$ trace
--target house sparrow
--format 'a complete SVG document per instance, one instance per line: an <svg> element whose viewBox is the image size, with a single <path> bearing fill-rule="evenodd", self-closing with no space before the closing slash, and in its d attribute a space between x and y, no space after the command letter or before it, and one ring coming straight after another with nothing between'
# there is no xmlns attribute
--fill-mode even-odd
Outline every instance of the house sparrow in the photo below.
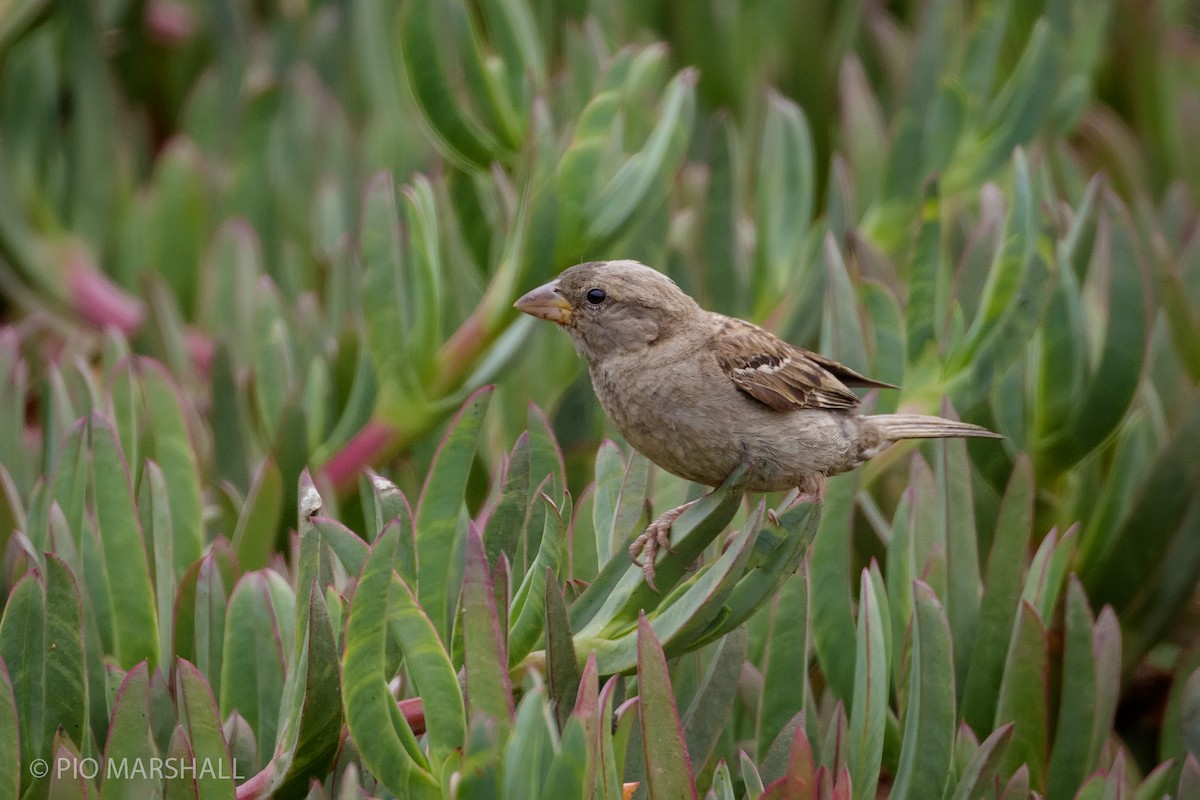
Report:
<svg viewBox="0 0 1200 800"><path fill-rule="evenodd" d="M859 399L848 387L897 388L864 376L835 361L790 344L751 323L704 310L666 276L634 260L583 263L565 270L558 278L526 294L515 303L516 309L564 327L587 362L594 390L607 414L628 442L660 467L686 480L717 487L741 464L748 464L748 490L771 491L796 489L813 501L821 500L825 477L851 470L902 438L1002 437L976 425L916 414L861 415L858 411ZM631 544L630 557L644 556L643 570L652 587L657 549L669 546L670 526L686 508L687 504L661 515Z"/></svg>

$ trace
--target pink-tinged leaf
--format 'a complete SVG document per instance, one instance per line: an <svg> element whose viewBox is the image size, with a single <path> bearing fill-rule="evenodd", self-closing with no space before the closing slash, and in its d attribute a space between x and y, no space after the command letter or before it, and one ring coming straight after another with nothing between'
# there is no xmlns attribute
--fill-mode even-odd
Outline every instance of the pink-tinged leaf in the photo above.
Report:
<svg viewBox="0 0 1200 800"><path fill-rule="evenodd" d="M1188 753L1182 766L1176 800L1200 800L1200 763L1194 753Z"/></svg>
<svg viewBox="0 0 1200 800"><path fill-rule="evenodd" d="M209 765L209 770L198 769L196 785L200 798L235 798L235 789L232 777L235 773L235 766L225 740L216 702L211 689L199 670L188 661L178 660L175 689L179 718L187 733L196 763Z"/></svg>
<svg viewBox="0 0 1200 800"><path fill-rule="evenodd" d="M190 771L178 770L174 777L168 778L165 783L165 800L200 800L201 796L199 790L197 773ZM174 730L171 738L167 757L177 764L194 763L195 755L182 725L177 725Z"/></svg>
<svg viewBox="0 0 1200 800"><path fill-rule="evenodd" d="M469 717L483 714L497 721L497 739L504 742L513 717L514 709L505 640L501 633L494 592L483 543L478 530L473 525L468 532L463 591L463 653Z"/></svg>
<svg viewBox="0 0 1200 800"><path fill-rule="evenodd" d="M1030 771L1027 765L1022 764L1015 772L1007 784L1001 796L1000 800L1026 800L1029 798L1030 782Z"/></svg>
<svg viewBox="0 0 1200 800"><path fill-rule="evenodd" d="M555 708L559 730L565 734L573 702L577 699L581 678L573 639L562 590L552 568L546 568L545 601L546 615L545 632L549 694Z"/></svg>
<svg viewBox="0 0 1200 800"><path fill-rule="evenodd" d="M80 247L72 247L65 270L66 291L74 307L86 320L100 329L115 327L127 336L141 328L145 315L145 310L142 303L112 282Z"/></svg>
<svg viewBox="0 0 1200 800"><path fill-rule="evenodd" d="M92 797L99 797L92 780L99 776L99 765L92 759L82 759L75 743L60 728L53 738L49 771L48 797L52 800L85 800Z"/></svg>
<svg viewBox="0 0 1200 800"><path fill-rule="evenodd" d="M652 628L643 613L639 613L638 628L638 678L642 740L648 787L651 797L697 797L690 757L687 751L679 715L671 685L665 656Z"/></svg>
<svg viewBox="0 0 1200 800"><path fill-rule="evenodd" d="M363 470L382 461L393 451L400 436L400 430L384 421L376 419L370 421L352 437L350 441L326 461L322 469L323 477L340 493L347 491L354 485Z"/></svg>
<svg viewBox="0 0 1200 800"><path fill-rule="evenodd" d="M827 796L832 800L848 800L852 797L853 787L852 779L848 767L843 767L838 773L831 793Z"/></svg>
<svg viewBox="0 0 1200 800"><path fill-rule="evenodd" d="M788 761L788 768L785 776L774 782L765 791L764 798L796 799L815 797L817 785L815 772L816 768L811 746L802 726L797 726L795 730Z"/></svg>
<svg viewBox="0 0 1200 800"><path fill-rule="evenodd" d="M590 655L580 676L578 692L574 707L574 718L578 719L583 728L587 753L585 763L585 771L583 786L590 790L596 786L597 774L602 764L602 747L601 728L608 728L600 719L598 676L595 658Z"/></svg>
<svg viewBox="0 0 1200 800"><path fill-rule="evenodd" d="M1089 756L1092 763L1096 763L1114 722L1120 693L1122 674L1122 658L1123 652L1121 626L1116 614L1111 606L1105 606L1098 616L1093 633L1093 656L1095 663L1097 690L1096 696L1095 721Z"/></svg>
<svg viewBox="0 0 1200 800"><path fill-rule="evenodd" d="M623 743L619 745L612 726L614 694L619 680L618 676L613 676L605 684L599 694L598 700L599 716L598 734L599 758L597 764L597 795L601 798L611 798L619 795L621 790L621 779L624 773L624 759L625 755ZM623 718L630 721L633 717L628 714ZM585 685L581 683L581 693L585 691ZM595 660L589 657L589 663Z"/></svg>
<svg viewBox="0 0 1200 800"><path fill-rule="evenodd" d="M140 760L149 763L148 759L156 755L150 729L147 723L150 715L149 675L146 663L142 661L126 674L113 700L107 740L104 749L104 762L133 764ZM122 772L106 774L103 784L105 797L135 800L151 796L158 785L146 775Z"/></svg>
<svg viewBox="0 0 1200 800"><path fill-rule="evenodd" d="M962 771L953 796L952 800L968 800L977 796L991 783L1012 738L1013 724L1009 723L997 729L980 744ZM964 733L972 735L969 728L960 728L960 736Z"/></svg>
<svg viewBox="0 0 1200 800"><path fill-rule="evenodd" d="M786 777L790 768L793 744L798 735L807 735L804 731L806 721L804 711L796 713L785 723L768 748L765 748L757 766L762 781L770 785ZM839 704L838 711L842 709ZM842 717L844 723L844 713Z"/></svg>
<svg viewBox="0 0 1200 800"><path fill-rule="evenodd" d="M21 763L19 721L15 695L6 662L0 656L0 763L18 766L14 769L10 769L0 772L0 796L16 799L19 795L22 777Z"/></svg>
<svg viewBox="0 0 1200 800"><path fill-rule="evenodd" d="M1014 738L1005 758L1003 772L1011 772L1020 764L1027 775L1026 781L1041 786L1047 758L1048 692L1048 675L1049 669L1046 634L1042 621L1033 606L1023 600L1014 632L1001 686L996 717L996 727L1009 722L1014 722Z"/></svg>

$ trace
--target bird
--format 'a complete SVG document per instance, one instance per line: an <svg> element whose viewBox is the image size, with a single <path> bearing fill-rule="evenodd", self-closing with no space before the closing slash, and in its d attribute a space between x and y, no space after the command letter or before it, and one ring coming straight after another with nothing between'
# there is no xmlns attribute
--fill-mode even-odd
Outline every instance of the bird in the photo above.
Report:
<svg viewBox="0 0 1200 800"><path fill-rule="evenodd" d="M896 389L894 385L867 377L834 360L792 344L750 322L706 310L665 275L635 260L588 261L571 267L514 302L515 309L565 329L587 364L593 389L603 409L627 442L666 472L709 487L719 486L740 466L745 465L747 490L766 492L798 490L797 501L821 502L826 477L854 469L899 440L956 437L1004 438L978 425L932 416L907 413L869 415L860 412L860 399L850 388ZM690 502L659 515L629 547L652 589L656 554L670 547L670 526L690 506Z"/></svg>

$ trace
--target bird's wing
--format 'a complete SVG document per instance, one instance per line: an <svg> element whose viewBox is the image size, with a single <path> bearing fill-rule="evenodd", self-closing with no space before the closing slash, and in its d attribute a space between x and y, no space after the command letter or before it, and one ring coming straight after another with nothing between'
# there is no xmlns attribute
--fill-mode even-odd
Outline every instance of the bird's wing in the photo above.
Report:
<svg viewBox="0 0 1200 800"><path fill-rule="evenodd" d="M895 388L868 378L837 362L793 345L750 323L732 318L723 317L718 319L711 342L712 349L723 371L739 389L772 408L781 411L804 409L851 409L859 404L859 399L846 385Z"/></svg>

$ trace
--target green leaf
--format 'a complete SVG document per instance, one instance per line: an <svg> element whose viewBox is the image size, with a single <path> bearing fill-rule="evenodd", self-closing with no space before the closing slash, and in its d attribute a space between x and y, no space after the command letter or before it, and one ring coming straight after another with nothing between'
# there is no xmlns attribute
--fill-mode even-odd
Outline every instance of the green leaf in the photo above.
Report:
<svg viewBox="0 0 1200 800"><path fill-rule="evenodd" d="M809 621L809 585L807 565L803 565L800 571L788 578L779 589L769 608L769 623L766 650L763 660L763 686L758 705L756 740L758 753L765 753L790 718L805 708L807 681L797 679L800 670L806 670L811 647Z"/></svg>
<svg viewBox="0 0 1200 800"><path fill-rule="evenodd" d="M190 742L195 763L208 763L214 766L211 772L198 771L195 780L198 796L204 800L211 798L235 798L235 789L232 779L234 772L231 755L225 741L216 703L212 692L204 678L194 665L181 659L176 666L176 696L179 718Z"/></svg>
<svg viewBox="0 0 1200 800"><path fill-rule="evenodd" d="M626 558L618 555L608 561L597 577L570 607L570 623L576 634L577 645L606 631L631 632L639 610L656 607L664 598L648 586L640 569ZM658 563L655 582L662 591L667 592L679 582L685 572L732 519L741 501L746 472L739 468L717 489L701 498L684 512L672 525L672 551Z"/></svg>
<svg viewBox="0 0 1200 800"><path fill-rule="evenodd" d="M1111 725L1111 720L1096 719L1098 693L1101 687L1097 683L1097 666L1095 662L1093 630L1095 624L1083 588L1073 574L1069 579L1066 606L1061 698L1053 747L1047 773L1047 796L1069 798L1094 767L1096 754L1091 752L1091 745L1101 727L1107 730Z"/></svg>
<svg viewBox="0 0 1200 800"><path fill-rule="evenodd" d="M51 763L47 796L52 800L84 800L97 792L89 779L90 765L81 759L78 747L62 731L58 731L53 738L49 759Z"/></svg>
<svg viewBox="0 0 1200 800"><path fill-rule="evenodd" d="M190 440L184 409L184 401L164 369L153 361L139 359L138 372L141 379L149 418L148 456L159 465L166 480L173 530L173 549L176 574L181 575L189 566L200 558L203 540L200 480L196 456Z"/></svg>
<svg viewBox="0 0 1200 800"><path fill-rule="evenodd" d="M1046 462L1060 470L1072 465L1104 441L1115 429L1128 410L1140 381L1147 337L1148 274L1137 250L1134 231L1128 213L1114 195L1106 192L1092 264L1089 268L1089 280L1102 281L1107 278L1109 284L1098 291L1106 293L1108 307L1101 312L1107 323L1100 359L1079 396L1075 394L1070 420L1056 428L1044 445Z"/></svg>
<svg viewBox="0 0 1200 800"><path fill-rule="evenodd" d="M851 608L850 564L850 524L857 487L857 472L829 479L818 531L812 547L811 564L811 601L813 645L820 664L836 696L846 700L855 692L853 632L855 626Z"/></svg>
<svg viewBox="0 0 1200 800"><path fill-rule="evenodd" d="M1036 231L1035 220L1036 196L1031 182L1027 160L1020 149L1013 155L1014 185L1001 246L997 251L981 293L979 309L951 359L953 369L961 374L954 386L954 399L958 407L969 408L983 396L996 377L1003 374L1013 359L1019 355L1041 319L1044 306L1049 300L1050 292L1044 290L1048 272L1045 262L1035 251Z"/></svg>
<svg viewBox="0 0 1200 800"><path fill-rule="evenodd" d="M1010 723L999 727L981 743L968 762L960 775L951 800L968 800L981 796L992 787L995 776L1006 754L1013 735L1014 724ZM960 729L960 736L964 734L964 729Z"/></svg>
<svg viewBox="0 0 1200 800"><path fill-rule="evenodd" d="M718 743L733 714L738 685L746 659L748 643L745 627L737 629L717 644L711 660L686 712L681 716L688 755L703 767L717 751Z"/></svg>
<svg viewBox="0 0 1200 800"><path fill-rule="evenodd" d="M426 479L416 511L415 523L418 572L417 587L422 606L427 609L443 642L448 642L458 596L462 561L463 543L460 539L459 523L470 466L474 459L482 424L492 393L492 387L484 387L473 394L455 417L439 447Z"/></svg>
<svg viewBox="0 0 1200 800"><path fill-rule="evenodd" d="M369 547L358 535L337 521L325 517L315 516L310 519L312 524L320 533L322 543L328 546L350 574L358 574L369 553ZM397 525L389 527L401 527ZM405 535L402 531L401 536Z"/></svg>
<svg viewBox="0 0 1200 800"><path fill-rule="evenodd" d="M505 748L503 768L504 780L504 791L500 797L541 797L543 787L554 758L554 723L548 708L545 687L537 678L531 678L532 685L527 685L521 701L517 708L513 732Z"/></svg>
<svg viewBox="0 0 1200 800"><path fill-rule="evenodd" d="M912 625L911 660L904 716L904 735L898 768L890 795L896 799L938 797L944 788L952 754L955 725L955 681L950 629L944 610L930 587L917 580L914 584L914 611Z"/></svg>
<svg viewBox="0 0 1200 800"><path fill-rule="evenodd" d="M104 749L104 758L106 763L130 765L128 769L106 771L103 787L105 796L125 800L138 800L152 795L160 786L159 782L135 768L140 764L149 765L149 760L157 755L148 723L150 708L149 675L147 665L143 662L127 672L113 700L112 716Z"/></svg>
<svg viewBox="0 0 1200 800"><path fill-rule="evenodd" d="M917 29L914 50L916 60L912 65L903 108L894 124L897 128L884 184L884 197L894 202L915 203L920 185L926 177L921 159L914 156L925 151L933 134L930 110L939 87L939 78L947 59L947 42L955 39L957 17L953 3L939 0L923 7Z"/></svg>
<svg viewBox="0 0 1200 800"><path fill-rule="evenodd" d="M788 285L804 247L809 224L813 214L816 174L813 141L807 120L800 106L773 91L768 91L766 113L756 173L755 219L757 235L754 265L754 273L777 291Z"/></svg>
<svg viewBox="0 0 1200 800"><path fill-rule="evenodd" d="M1022 764L1028 771L1028 779L1035 785L1041 785L1047 757L1048 681L1049 668L1045 629L1036 611L1030 603L1023 600L1015 626L1002 680L995 720L996 729L1011 721L1014 725L1014 734L1004 762L1003 774L1011 774Z"/></svg>
<svg viewBox="0 0 1200 800"><path fill-rule="evenodd" d="M241 568L248 571L265 567L273 546L282 509L283 489L282 475L274 460L268 456L260 465L253 478L232 539L232 545Z"/></svg>
<svg viewBox="0 0 1200 800"><path fill-rule="evenodd" d="M544 603L546 611L545 636L550 699L554 707L559 730L565 733L573 704L579 693L581 677L572 634L568 619L562 588L552 570L548 568L546 574Z"/></svg>
<svg viewBox="0 0 1200 800"><path fill-rule="evenodd" d="M936 352L941 323L944 318L944 286L946 270L943 261L940 197L937 184L933 183L927 188L920 215L920 224L909 265L908 282L908 300L905 313L905 326L908 348L908 363L915 364L927 356L927 350L932 348Z"/></svg>
<svg viewBox="0 0 1200 800"><path fill-rule="evenodd" d="M87 692L81 600L75 578L62 560L52 553L47 553L45 561L45 584L46 600L45 639L48 645L44 655L44 678L45 728L43 741L54 738L56 731L81 745L87 743ZM29 654L37 657L36 650Z"/></svg>
<svg viewBox="0 0 1200 800"><path fill-rule="evenodd" d="M512 561L520 545L531 499L531 458L530 435L524 431L518 438L502 470L500 494L482 522L484 542L489 566L496 563L502 552Z"/></svg>
<svg viewBox="0 0 1200 800"><path fill-rule="evenodd" d="M177 580L175 571L173 550L174 540L172 520L166 480L161 470L155 462L147 461L142 471L141 483L138 492L138 511L144 538L152 557L154 588L159 635L159 654L172 654L174 613L173 604L176 597Z"/></svg>
<svg viewBox="0 0 1200 800"><path fill-rule="evenodd" d="M296 796L314 781L327 774L342 743L344 719L338 662L338 644L324 594L317 589L309 592L308 613L299 642L299 655L290 663L279 717L284 720L275 748L274 764L281 779L272 789L282 796Z"/></svg>
<svg viewBox="0 0 1200 800"><path fill-rule="evenodd" d="M4 800L18 800L21 783L22 770L18 768L23 764L20 749L20 726L17 703L7 664L0 656L0 762L19 767L6 771L7 778L0 774L0 797ZM0 633L4 628L0 624Z"/></svg>
<svg viewBox="0 0 1200 800"><path fill-rule="evenodd" d="M45 653L45 589L36 572L28 572L16 584L8 595L0 623L0 658L9 669L19 725L17 730L21 756L19 775L29 775L28 769L34 758L44 757L49 743L44 738L44 726L56 724L54 720L47 720L44 693L46 669L45 658L28 655Z"/></svg>
<svg viewBox="0 0 1200 800"><path fill-rule="evenodd" d="M437 780L428 772L428 761L420 749L410 727L401 715L388 686L391 676L384 671L390 595L399 590L393 584L392 569L398 545L399 532L385 530L375 542L361 572L347 617L342 665L343 694L347 724L365 765L384 787L398 796L435 798L439 796Z"/></svg>
<svg viewBox="0 0 1200 800"><path fill-rule="evenodd" d="M234 587L229 600L224 633L220 702L221 717L226 719L235 709L244 718L256 735L257 751L262 754L272 753L279 724L278 714L283 694L287 654L284 650L278 620L292 618L294 608L275 609L265 574L253 571L243 576Z"/></svg>
<svg viewBox="0 0 1200 800"><path fill-rule="evenodd" d="M866 371L868 367L865 336L858 308L858 298L853 289L845 261L836 239L831 233L826 233L822 250L825 269L825 288L820 339L822 352L830 354L839 361L856 370Z"/></svg>
<svg viewBox="0 0 1200 800"><path fill-rule="evenodd" d="M641 732L648 790L652 797L697 797L691 762L671 685L666 659L653 629L644 614L638 613L638 683Z"/></svg>
<svg viewBox="0 0 1200 800"><path fill-rule="evenodd" d="M1030 140L1047 118L1051 110L1058 81L1054 79L1060 69L1060 47L1046 18L1037 21L1028 37L1028 42L1008 81L996 94L989 105L980 132L947 172L946 185L957 191L983 180L1009 159L1014 148Z"/></svg>
<svg viewBox="0 0 1200 800"><path fill-rule="evenodd" d="M91 454L90 482L94 496L97 532L104 551L104 563L111 594L117 659L126 670L144 659L155 665L159 660L157 619L149 565L135 506L129 472L114 432L108 422L95 415L89 420L87 433Z"/></svg>
<svg viewBox="0 0 1200 800"><path fill-rule="evenodd" d="M219 694L228 592L216 552L211 550L199 563L195 584L193 629L194 635L194 656L196 664L212 686L212 690ZM186 630L177 621L175 627L176 631Z"/></svg>
<svg viewBox="0 0 1200 800"><path fill-rule="evenodd" d="M962 700L962 717L975 731L989 730L995 717L995 708L1014 621L1017 615L1034 515L1034 481L1028 458L1022 457L1017 461L1002 502L987 568L978 621L977 635L973 644Z"/></svg>
<svg viewBox="0 0 1200 800"><path fill-rule="evenodd" d="M401 8L401 50L408 86L444 155L461 167L485 170L496 160L506 163L512 159L512 153L499 138L499 132L483 125L462 101L462 89L484 82L493 90L490 79L484 77L487 73L477 36L469 21L466 8L458 2L445 4L427 0L418 0ZM460 71L471 76L461 88L454 85L465 78Z"/></svg>
<svg viewBox="0 0 1200 800"><path fill-rule="evenodd" d="M751 560L755 561L725 600L725 610L696 644L704 644L724 635L745 622L768 600L773 597L781 580L797 571L816 534L821 517L820 507L809 504L800 504L779 517L780 526L768 525L761 529L755 542L756 553Z"/></svg>
<svg viewBox="0 0 1200 800"><path fill-rule="evenodd" d="M559 511L544 494L538 497L545 506L545 525L537 555L521 583L513 598L508 617L508 664L513 667L531 652L543 633L546 620L545 594L548 571L557 575L561 568L566 534L564 521Z"/></svg>
<svg viewBox="0 0 1200 800"><path fill-rule="evenodd" d="M946 597L945 607L956 647L955 656L955 671L958 686L964 684L981 604L980 575L977 540L971 484L971 466L964 439L940 439L935 446L935 472L941 506L937 519L938 539L946 544Z"/></svg>
<svg viewBox="0 0 1200 800"><path fill-rule="evenodd" d="M888 665L884 642L883 620L874 586L868 571L864 570L861 577L860 605L856 638L856 655L853 696L849 726L848 758L855 799L874 798L882 759L888 695Z"/></svg>
<svg viewBox="0 0 1200 800"><path fill-rule="evenodd" d="M464 703L456 673L431 621L418 604L415 596L402 580L394 575L389 620L399 635L407 670L424 703L428 725L427 736L432 764L442 764L456 749L461 748L466 734Z"/></svg>
<svg viewBox="0 0 1200 800"><path fill-rule="evenodd" d="M624 460L615 444L605 441L598 452L596 462L596 496L593 507L593 523L599 560L604 563L611 559L630 537L639 533L645 522L644 517L649 477L649 460L636 451L631 453L628 462Z"/></svg>
<svg viewBox="0 0 1200 800"><path fill-rule="evenodd" d="M603 249L619 238L632 223L638 213L655 207L667 194L672 177L679 167L684 157L695 114L696 72L689 69L679 73L664 90L659 116L642 149L623 163L616 173L590 201L585 212L587 241L591 249Z"/></svg>
<svg viewBox="0 0 1200 800"><path fill-rule="evenodd" d="M730 596L748 561L761 526L764 506L761 502L716 562L698 572L687 582L673 592L654 613L653 626L666 651L673 656L708 642L709 627L715 621L723 621L725 602ZM577 647L596 652L600 670L606 673L624 672L635 667L639 632L621 629L608 631L608 636L595 641L582 633L577 638Z"/></svg>
<svg viewBox="0 0 1200 800"><path fill-rule="evenodd" d="M1074 542L1077 537L1078 525L1073 525L1061 539L1057 540L1057 533L1054 529L1048 534L1039 547L1031 563L1022 595L1022 599L1032 603L1041 619L1049 619L1053 614L1065 578L1069 560L1074 551Z"/></svg>

